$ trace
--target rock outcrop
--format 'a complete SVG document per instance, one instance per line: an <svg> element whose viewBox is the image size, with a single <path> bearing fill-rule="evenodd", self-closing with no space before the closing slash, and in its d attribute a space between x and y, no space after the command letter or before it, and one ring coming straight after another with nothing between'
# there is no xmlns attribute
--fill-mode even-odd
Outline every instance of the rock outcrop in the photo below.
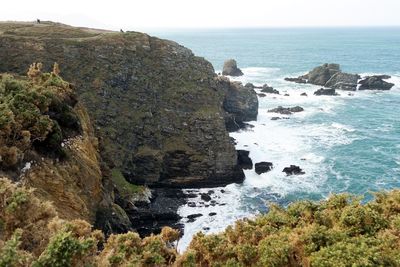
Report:
<svg viewBox="0 0 400 267"><path fill-rule="evenodd" d="M255 172L259 175L263 173L265 173L271 171L273 168L273 163L269 162L260 162L255 164Z"/></svg>
<svg viewBox="0 0 400 267"><path fill-rule="evenodd" d="M76 85L79 98L85 106L95 126L96 134L99 138L102 156L109 166L119 169L131 182L157 186L221 185L243 180L243 174L237 167L237 155L225 126L225 118L230 115L236 121L255 119L257 113L256 94L238 85L218 81L211 64L202 58L197 57L189 50L174 42L151 37L145 34L134 32L121 33L90 29L79 28L43 21L40 25L29 23L0 23L0 71L26 73L26 67L32 62L43 62L45 66L50 66L57 61L62 67L61 75ZM253 97L247 101L245 95L250 92Z"/></svg>
<svg viewBox="0 0 400 267"><path fill-rule="evenodd" d="M241 168L246 169L252 169L253 167L253 163L249 155L250 152L245 150L237 150L238 156L238 163Z"/></svg>
<svg viewBox="0 0 400 267"><path fill-rule="evenodd" d="M227 113L225 116L226 128L230 131L235 131L246 126L245 122L255 120L257 119L258 111L258 100L256 92L252 89L248 87L243 86L240 82L232 82L227 78L223 76L219 76L216 80L217 80L219 88L223 88L225 92L225 97L223 103L223 108Z"/></svg>
<svg viewBox="0 0 400 267"><path fill-rule="evenodd" d="M326 83L324 86L329 88L343 90L351 91L355 91L357 88L357 83L360 78L361 77L357 74L352 74L341 72L337 72L339 73L334 74Z"/></svg>
<svg viewBox="0 0 400 267"><path fill-rule="evenodd" d="M291 175L301 175L306 173L298 166L294 165L290 165L289 167L285 167L282 172L285 172L288 176Z"/></svg>
<svg viewBox="0 0 400 267"><path fill-rule="evenodd" d="M242 76L243 74L243 72L237 67L237 63L236 60L232 59L228 59L230 60L226 60L224 63L222 74L224 75L235 76Z"/></svg>
<svg viewBox="0 0 400 267"><path fill-rule="evenodd" d="M296 112L301 112L305 110L303 108L299 106L291 107L287 107L277 106L279 107L269 110L268 111L268 112L284 114L285 115L289 115Z"/></svg>
<svg viewBox="0 0 400 267"><path fill-rule="evenodd" d="M262 87L261 92L264 93L277 94L281 93L279 91L270 86L267 85L269 84L264 84Z"/></svg>
<svg viewBox="0 0 400 267"><path fill-rule="evenodd" d="M340 65L336 64L327 64L327 63L320 66L319 66L315 68L303 77L307 79L308 83L324 86L335 74L340 72Z"/></svg>
<svg viewBox="0 0 400 267"><path fill-rule="evenodd" d="M384 79L389 79L392 77L388 75L375 75L373 76L368 76L359 82L360 85L359 90L390 90L394 85L395 84L391 83L384 81Z"/></svg>
<svg viewBox="0 0 400 267"><path fill-rule="evenodd" d="M323 95L332 96L336 96L340 94L337 94L335 89L329 89L321 88L314 92L314 95L320 96Z"/></svg>
<svg viewBox="0 0 400 267"><path fill-rule="evenodd" d="M298 78L294 77L294 78L287 77L283 79L286 81L293 82L301 84L303 84L307 83L307 80L303 77L296 77Z"/></svg>

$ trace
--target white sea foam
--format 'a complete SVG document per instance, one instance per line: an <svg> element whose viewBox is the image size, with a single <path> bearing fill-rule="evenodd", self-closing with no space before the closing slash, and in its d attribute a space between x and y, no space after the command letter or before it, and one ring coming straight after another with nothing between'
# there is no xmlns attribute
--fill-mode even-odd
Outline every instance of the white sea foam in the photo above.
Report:
<svg viewBox="0 0 400 267"><path fill-rule="evenodd" d="M257 86L266 83L280 91L280 95L268 94L264 97L259 97L259 113L257 121L250 122L254 127L248 130L243 130L229 134L237 141L236 148L250 151L249 155L253 163L268 161L274 163L274 168L269 172L259 175L253 170L244 170L246 178L243 185L230 185L225 188L226 193L221 193L221 188L213 189L215 193L210 196L219 203L227 205L206 206L200 198L190 200L196 202L196 207L182 206L179 211L185 225L185 233L179 244L179 250L184 251L194 234L199 231L210 233L222 231L227 226L240 218L251 216L257 213L257 207L249 207L250 203L245 198L259 199L268 194L282 197L299 192L315 193L344 191L348 189L351 183L351 179L335 170L332 165L335 159L327 158L326 151L336 146L347 145L360 138L356 129L344 123L330 120L324 121L312 120L323 115L333 117L340 108L353 98L376 98L375 93L362 91L352 92L338 91L341 96L318 96L312 95L320 86L287 82L279 69L271 68L243 68L244 76L232 78L243 83L251 82ZM303 107L305 111L288 115L283 115L267 111L278 106L292 107L298 105ZM293 176L287 176L282 172L283 168L293 164L299 166L305 171L305 175ZM341 188L328 188L328 176L336 178ZM400 75L393 75L389 81L396 84L396 88L400 88ZM197 213L204 214L193 222L188 223L186 217ZM289 119L271 120L272 117L289 117ZM208 216L212 212L218 213L214 216ZM200 192L207 192L209 189L201 189ZM304 92L308 96L300 96ZM400 166L400 158L397 162Z"/></svg>

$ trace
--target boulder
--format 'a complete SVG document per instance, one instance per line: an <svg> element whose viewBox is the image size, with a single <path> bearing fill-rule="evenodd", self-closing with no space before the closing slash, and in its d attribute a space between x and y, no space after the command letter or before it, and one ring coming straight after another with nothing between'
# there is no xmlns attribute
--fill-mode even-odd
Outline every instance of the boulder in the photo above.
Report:
<svg viewBox="0 0 400 267"><path fill-rule="evenodd" d="M301 77L293 78L288 78L288 77L283 80L297 83L302 84L308 83L307 82L307 80Z"/></svg>
<svg viewBox="0 0 400 267"><path fill-rule="evenodd" d="M388 75L375 75L373 76L368 76L359 82L360 85L359 90L390 90L394 85L395 84L391 83L384 81L384 79L388 79L392 77Z"/></svg>
<svg viewBox="0 0 400 267"><path fill-rule="evenodd" d="M256 94L260 97L265 97L266 95L267 94L261 93Z"/></svg>
<svg viewBox="0 0 400 267"><path fill-rule="evenodd" d="M305 174L305 172L298 166L294 165L290 165L290 167L285 167L282 172L284 172L288 175L298 175Z"/></svg>
<svg viewBox="0 0 400 267"><path fill-rule="evenodd" d="M331 96L335 96L339 95L337 94L335 89L327 89L321 88L314 92L314 95L320 96L322 95Z"/></svg>
<svg viewBox="0 0 400 267"><path fill-rule="evenodd" d="M260 175L260 174L265 173L271 171L273 167L273 163L269 162L260 162L255 164L255 172Z"/></svg>
<svg viewBox="0 0 400 267"><path fill-rule="evenodd" d="M308 96L307 93L304 92L299 95L301 96Z"/></svg>
<svg viewBox="0 0 400 267"><path fill-rule="evenodd" d="M243 74L243 72L237 67L237 63L236 60L232 59L228 59L230 60L226 60L224 63L222 74L224 75L235 76L242 76Z"/></svg>
<svg viewBox="0 0 400 267"><path fill-rule="evenodd" d="M250 152L245 150L237 150L238 156L238 166L239 166L244 169L252 169L253 167L253 163L249 155Z"/></svg>
<svg viewBox="0 0 400 267"><path fill-rule="evenodd" d="M211 197L208 195L210 194L204 193L201 194L201 199L207 202L211 200Z"/></svg>
<svg viewBox="0 0 400 267"><path fill-rule="evenodd" d="M274 89L274 88L269 86L266 84L265 83L262 87L261 92L264 93L279 94L279 91Z"/></svg>
<svg viewBox="0 0 400 267"><path fill-rule="evenodd" d="M268 112L280 113L281 114L289 115L295 112L301 112L305 110L303 108L299 106L291 107L285 108L287 107L278 106L278 107L274 109L268 110Z"/></svg>
<svg viewBox="0 0 400 267"><path fill-rule="evenodd" d="M352 74L340 72L339 72L335 74L326 82L325 87L336 89L352 91L355 91L357 87L357 83L360 78L361 77L357 74Z"/></svg>

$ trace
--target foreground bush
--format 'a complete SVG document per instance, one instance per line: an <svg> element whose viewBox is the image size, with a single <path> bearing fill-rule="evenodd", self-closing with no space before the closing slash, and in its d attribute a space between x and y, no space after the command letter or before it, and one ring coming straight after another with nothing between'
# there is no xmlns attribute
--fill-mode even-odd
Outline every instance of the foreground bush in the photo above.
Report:
<svg viewBox="0 0 400 267"><path fill-rule="evenodd" d="M175 246L180 233L170 228L164 228L161 234L144 238L133 232L111 236L105 241L102 232L92 229L88 223L80 220L66 221L60 219L50 203L41 201L35 197L33 190L13 183L3 178L0 183L0 266L400 266L400 190L378 194L374 201L364 205L360 204L360 199L345 195L337 195L319 203L304 201L294 203L285 209L273 205L268 213L251 220L242 220L227 228L223 233L211 235L196 234L184 255L177 255Z"/></svg>
<svg viewBox="0 0 400 267"><path fill-rule="evenodd" d="M27 152L33 150L61 157L62 153L61 141L72 133L80 131L79 121L73 110L73 108L76 103L76 99L71 85L60 78L58 65L55 64L53 72L49 73L42 73L41 69L43 65L39 64L32 64L28 72L28 77L17 77L7 74L0 74L0 169L14 169L23 162Z"/></svg>

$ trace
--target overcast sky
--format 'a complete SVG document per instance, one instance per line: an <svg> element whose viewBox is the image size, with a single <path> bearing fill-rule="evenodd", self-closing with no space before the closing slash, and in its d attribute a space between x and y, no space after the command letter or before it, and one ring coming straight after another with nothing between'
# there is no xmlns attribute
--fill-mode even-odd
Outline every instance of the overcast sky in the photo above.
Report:
<svg viewBox="0 0 400 267"><path fill-rule="evenodd" d="M193 1L189 0L107 0L65 0L61 1L53 0L2 0L0 16L0 20L18 20L31 21L37 18L61 22L76 26L83 26L112 29L140 30L162 28L192 28L255 27L293 27L310 26L314 27L329 26L400 26L400 0L336 0L332 1L318 0L200 0Z"/></svg>

